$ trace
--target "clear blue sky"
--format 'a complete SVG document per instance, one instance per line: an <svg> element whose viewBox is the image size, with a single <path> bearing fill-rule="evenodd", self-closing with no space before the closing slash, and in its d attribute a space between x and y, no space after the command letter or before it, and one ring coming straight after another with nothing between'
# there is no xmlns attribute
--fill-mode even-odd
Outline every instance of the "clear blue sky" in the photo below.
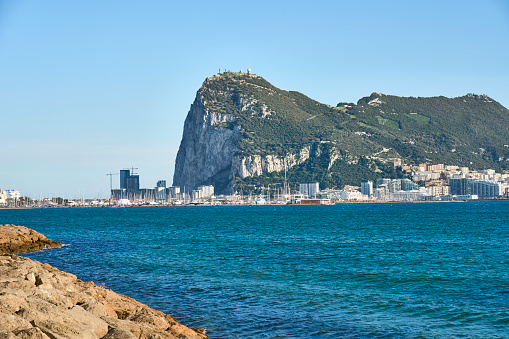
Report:
<svg viewBox="0 0 509 339"><path fill-rule="evenodd" d="M470 92L489 95L509 108L509 0L464 1L445 0L412 1L202 1L48 1L0 0L0 112L3 141L0 150L0 189L18 189L23 195L76 197L84 192L86 197L109 197L109 179L106 174L127 167L138 167L142 187L154 187L157 180L164 179L171 185L175 158L182 134L184 120L197 91L205 78L225 69L237 70L250 68L279 88L299 91L316 100L331 105L344 101L355 101L374 92L404 96L460 96ZM118 187L118 175L114 180L113 188Z"/></svg>

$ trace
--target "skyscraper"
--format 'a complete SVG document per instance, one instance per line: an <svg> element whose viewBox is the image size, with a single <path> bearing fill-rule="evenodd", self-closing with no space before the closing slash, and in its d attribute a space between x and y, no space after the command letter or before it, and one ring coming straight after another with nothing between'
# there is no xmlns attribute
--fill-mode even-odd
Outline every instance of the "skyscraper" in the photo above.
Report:
<svg viewBox="0 0 509 339"><path fill-rule="evenodd" d="M120 170L120 189L126 189L127 187L127 179L130 175L130 170Z"/></svg>

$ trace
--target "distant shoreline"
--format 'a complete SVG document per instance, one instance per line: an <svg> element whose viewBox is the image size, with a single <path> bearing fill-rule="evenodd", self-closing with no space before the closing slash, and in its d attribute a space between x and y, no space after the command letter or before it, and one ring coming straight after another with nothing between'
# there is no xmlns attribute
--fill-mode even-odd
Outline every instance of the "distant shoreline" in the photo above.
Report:
<svg viewBox="0 0 509 339"><path fill-rule="evenodd" d="M408 203L412 204L417 203L458 203L481 202L509 202L509 198L501 198L499 199L487 199L465 200L437 200L421 201L417 200L413 201L344 201L336 203L326 204L249 204L196 204L174 205L154 205L114 206L59 206L45 207L41 206L37 207L29 207L25 206L17 207L0 207L0 210L19 210L42 209L96 209L113 208L111 209L124 208L170 208L174 207L178 208L183 207L228 207L263 206L268 206L272 207L277 206L331 206L347 204L403 204Z"/></svg>

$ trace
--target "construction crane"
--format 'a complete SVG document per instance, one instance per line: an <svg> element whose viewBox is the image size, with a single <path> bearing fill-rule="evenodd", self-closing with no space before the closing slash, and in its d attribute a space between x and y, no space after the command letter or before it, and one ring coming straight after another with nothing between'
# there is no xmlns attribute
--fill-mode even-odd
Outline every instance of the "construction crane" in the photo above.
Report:
<svg viewBox="0 0 509 339"><path fill-rule="evenodd" d="M134 170L137 169L139 168L137 168L131 167L130 169L128 168L124 169L127 170L131 170L130 176L131 175L135 175Z"/></svg>
<svg viewBox="0 0 509 339"><path fill-rule="evenodd" d="M111 172L105 175L110 176L110 194L112 190L112 176L117 175L119 175L119 173L111 173Z"/></svg>

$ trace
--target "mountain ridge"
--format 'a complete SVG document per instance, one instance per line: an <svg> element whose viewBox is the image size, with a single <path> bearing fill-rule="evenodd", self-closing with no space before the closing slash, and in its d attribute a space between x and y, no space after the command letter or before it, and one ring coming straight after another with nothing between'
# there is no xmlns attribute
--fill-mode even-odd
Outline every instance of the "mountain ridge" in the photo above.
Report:
<svg viewBox="0 0 509 339"><path fill-rule="evenodd" d="M200 89L186 119L183 136L175 164L174 185L190 190L195 189L200 185L211 184L216 187L216 194L252 190L261 185L281 183L281 172L287 167L291 181L319 181L328 187L336 187L382 176L395 177L404 175L393 168L391 159L400 158L409 163L427 162L466 165L477 168L491 168L507 171L509 154L507 132L509 128L509 111L487 95L468 94L460 97L401 97L376 93L359 99L357 103L340 103L335 107L320 103L299 92L279 89L258 75L242 73L225 72L206 79Z"/></svg>

